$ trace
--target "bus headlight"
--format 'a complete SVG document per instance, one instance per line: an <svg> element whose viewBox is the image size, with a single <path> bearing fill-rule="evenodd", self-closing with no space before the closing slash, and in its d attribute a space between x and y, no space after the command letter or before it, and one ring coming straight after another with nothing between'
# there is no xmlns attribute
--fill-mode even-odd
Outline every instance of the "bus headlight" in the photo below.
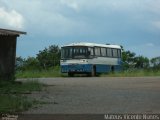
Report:
<svg viewBox="0 0 160 120"><path fill-rule="evenodd" d="M60 62L66 62L66 60L60 60Z"/></svg>
<svg viewBox="0 0 160 120"><path fill-rule="evenodd" d="M85 62L85 63L89 61L85 59L82 59L81 62Z"/></svg>

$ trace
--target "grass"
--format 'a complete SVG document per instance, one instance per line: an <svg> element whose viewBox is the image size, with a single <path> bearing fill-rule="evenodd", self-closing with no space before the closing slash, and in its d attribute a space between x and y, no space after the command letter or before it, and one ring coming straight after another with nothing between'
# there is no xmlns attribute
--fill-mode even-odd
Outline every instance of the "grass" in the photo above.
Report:
<svg viewBox="0 0 160 120"><path fill-rule="evenodd" d="M160 70L144 70L134 69L132 70L128 70L120 72L111 73L105 74L100 75L102 76L117 77L142 77L147 76L145 77L149 76L147 77L152 76L160 76Z"/></svg>
<svg viewBox="0 0 160 120"><path fill-rule="evenodd" d="M29 99L23 96L8 94L4 94L2 95L1 93L0 98L0 113L15 113L20 112L26 110L30 109L29 108L33 106L34 101L28 100Z"/></svg>
<svg viewBox="0 0 160 120"><path fill-rule="evenodd" d="M30 70L29 72L29 70L21 72L19 70L16 74L16 78L39 78L46 77L44 78L51 77L62 77L62 73L61 75L60 70L55 70L49 69L51 70L40 70L42 71L34 70Z"/></svg>
<svg viewBox="0 0 160 120"><path fill-rule="evenodd" d="M1 80L0 85L0 93L3 94L24 94L29 93L33 91L41 91L41 90L43 86L43 84L38 83L40 82L34 81L28 81L23 83L19 82L2 82Z"/></svg>
<svg viewBox="0 0 160 120"><path fill-rule="evenodd" d="M8 82L0 81L0 113L15 113L27 110L40 102L36 101L37 100L32 100L26 97L26 94L29 94L34 91L41 91L43 86L43 84L41 84L35 81L29 81L24 83L16 82Z"/></svg>
<svg viewBox="0 0 160 120"><path fill-rule="evenodd" d="M104 76L117 77L137 77L152 76L160 76L160 70L148 69L144 70L146 69L129 69L131 70L127 70L119 72L109 73L105 74L101 74L100 76ZM51 77L65 77L69 75L65 74L61 74L60 72L60 68L56 68L58 69L43 70L39 71L38 70L34 71L35 70L31 71L28 71L30 70L22 72L17 72L16 77L19 78L39 78L46 77L44 78Z"/></svg>

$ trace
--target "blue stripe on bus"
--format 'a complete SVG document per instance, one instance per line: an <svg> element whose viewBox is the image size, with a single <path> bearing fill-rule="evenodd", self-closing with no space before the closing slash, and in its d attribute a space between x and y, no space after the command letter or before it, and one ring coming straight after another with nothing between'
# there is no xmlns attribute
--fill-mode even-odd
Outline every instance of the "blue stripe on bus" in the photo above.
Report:
<svg viewBox="0 0 160 120"><path fill-rule="evenodd" d="M92 69L93 65L91 64L71 64L69 65L61 65L61 72L63 73L74 72L78 72L76 73L80 72L78 73L84 72L88 73L92 71ZM95 65L96 67L96 72L99 73L104 73L112 71L112 66L113 66L114 71L121 71L122 68L121 65L113 65L115 66L111 65L108 65L99 64Z"/></svg>
<svg viewBox="0 0 160 120"><path fill-rule="evenodd" d="M70 65L61 65L61 72L65 73L70 72L91 72L92 68L92 65L90 64L72 64Z"/></svg>

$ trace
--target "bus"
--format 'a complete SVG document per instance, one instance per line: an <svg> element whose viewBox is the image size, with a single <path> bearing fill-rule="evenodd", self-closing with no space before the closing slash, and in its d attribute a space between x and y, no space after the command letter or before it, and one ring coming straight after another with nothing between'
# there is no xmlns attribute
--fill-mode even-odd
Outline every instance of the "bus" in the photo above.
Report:
<svg viewBox="0 0 160 120"><path fill-rule="evenodd" d="M122 67L121 65L122 61L121 56L122 58L122 50L120 45L103 44L91 43L82 42L78 43L72 43L68 45L61 47L61 58L60 63L61 69L61 73L68 73L68 76L74 76L74 74L87 74L91 76L95 76L101 73L105 73L117 71L121 71Z"/></svg>

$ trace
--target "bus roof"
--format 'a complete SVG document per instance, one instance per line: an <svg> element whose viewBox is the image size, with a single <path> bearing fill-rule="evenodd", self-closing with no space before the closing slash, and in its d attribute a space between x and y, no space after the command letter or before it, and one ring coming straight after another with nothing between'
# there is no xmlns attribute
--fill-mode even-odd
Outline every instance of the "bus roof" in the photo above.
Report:
<svg viewBox="0 0 160 120"><path fill-rule="evenodd" d="M84 42L80 42L78 43L73 43L66 45L62 46L65 47L78 46L82 46L95 47L95 46L100 47L105 47L114 48L121 49L121 46L120 45L116 45L106 44L108 45L102 44L92 43Z"/></svg>

